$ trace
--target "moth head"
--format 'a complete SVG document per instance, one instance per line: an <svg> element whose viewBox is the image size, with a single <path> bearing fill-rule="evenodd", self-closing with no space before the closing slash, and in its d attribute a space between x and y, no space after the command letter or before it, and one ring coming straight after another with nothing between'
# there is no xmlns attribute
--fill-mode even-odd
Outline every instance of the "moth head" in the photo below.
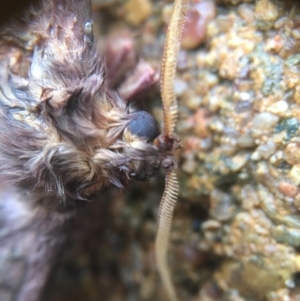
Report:
<svg viewBox="0 0 300 301"><path fill-rule="evenodd" d="M147 147L151 147L154 151L148 154L146 153L145 160L131 160L128 165L130 172L130 178L134 180L141 181L147 181L151 178L157 174L161 166L161 159L158 153L158 149L155 147L154 143L155 139L159 136L161 132L159 123L157 121L152 115L144 111L136 111L130 114L130 120L127 125L123 133L123 140L130 145L134 149L143 151L147 149Z"/></svg>

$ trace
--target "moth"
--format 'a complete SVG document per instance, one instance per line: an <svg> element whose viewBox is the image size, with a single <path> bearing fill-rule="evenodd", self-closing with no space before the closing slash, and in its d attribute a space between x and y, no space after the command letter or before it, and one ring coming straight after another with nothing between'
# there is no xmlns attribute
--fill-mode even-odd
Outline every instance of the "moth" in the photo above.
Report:
<svg viewBox="0 0 300 301"><path fill-rule="evenodd" d="M173 134L177 118L177 106L173 85L176 69L176 63L188 0L176 0L167 33L161 71L161 90L164 118L164 127L162 132L153 116L146 112L136 110L130 102L121 98L116 91L112 91L106 79L105 63L95 47L90 4L88 0L81 1L43 0L28 9L18 17L4 24L0 30L0 174L3 191L9 191L8 195L2 192L0 207L0 219L5 224L13 214L23 216L26 225L45 223L41 216L50 216L42 236L53 236L53 224L57 225L57 215L63 224L65 209L93 199L94 195L112 186L124 188L132 181L145 181L156 175L161 167L166 171L165 189L159 210L157 235L155 252L158 269L170 299L177 300L176 295L166 263L166 254L172 216L178 193L178 183L175 171L177 165L173 152L180 147L180 140ZM28 296L24 288L23 299L38 300L39 294L33 292L43 287L41 280ZM45 257L51 250L50 246L44 250ZM22 222L14 218L16 225ZM34 251L30 256L36 259ZM10 215L3 217L7 211Z"/></svg>

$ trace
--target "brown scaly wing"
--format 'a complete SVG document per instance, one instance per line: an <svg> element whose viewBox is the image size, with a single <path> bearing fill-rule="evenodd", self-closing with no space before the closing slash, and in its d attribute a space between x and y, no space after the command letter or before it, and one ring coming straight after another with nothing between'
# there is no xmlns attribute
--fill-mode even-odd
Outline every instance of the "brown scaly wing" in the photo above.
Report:
<svg viewBox="0 0 300 301"><path fill-rule="evenodd" d="M168 140L168 138L174 139L173 134L177 119L178 109L174 89L174 81L176 70L177 57L180 46L181 37L184 25L185 17L189 0L175 0L173 12L167 33L164 51L162 66L161 91L163 104L164 120L164 129L162 135L164 140ZM174 286L172 282L167 264L166 257L171 225L174 209L178 195L179 187L177 177L173 168L166 171L165 186L165 190L160 205L158 217L158 228L155 245L155 252L158 269L170 300L174 301L178 300L176 294ZM173 151L176 149L175 140L173 140L173 145L170 151L173 157Z"/></svg>

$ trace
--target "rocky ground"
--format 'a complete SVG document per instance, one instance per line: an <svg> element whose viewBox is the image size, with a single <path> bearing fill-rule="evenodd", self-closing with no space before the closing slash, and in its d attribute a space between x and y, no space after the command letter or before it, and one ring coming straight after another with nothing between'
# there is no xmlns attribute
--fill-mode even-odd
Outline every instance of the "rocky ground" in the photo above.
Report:
<svg viewBox="0 0 300 301"><path fill-rule="evenodd" d="M300 19L297 1L278 1L264 0L250 1L228 0L218 1L192 0L180 54L175 84L179 105L178 135L182 140L183 147L178 153L180 187L180 196L175 213L170 243L169 260L174 280L181 300L221 301L279 301L300 300L300 188L300 142L299 133L300 111L300 54ZM155 267L154 250L157 211L163 188L163 174L147 183L137 183L126 191L110 191L80 213L70 230L70 236L48 290L44 301L121 300L167 300ZM143 0L94 0L95 29L100 49L105 48L107 38L131 40L139 57L150 63L155 70L159 70L166 30L173 1ZM138 101L139 106L151 110L158 120L163 119L158 84Z"/></svg>

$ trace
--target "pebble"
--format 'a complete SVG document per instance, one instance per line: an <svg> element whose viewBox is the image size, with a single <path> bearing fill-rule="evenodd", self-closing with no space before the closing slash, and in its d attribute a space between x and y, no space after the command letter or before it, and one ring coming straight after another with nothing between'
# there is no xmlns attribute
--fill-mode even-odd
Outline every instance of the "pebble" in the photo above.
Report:
<svg viewBox="0 0 300 301"><path fill-rule="evenodd" d="M224 124L219 120L216 120L216 119L212 121L209 125L209 127L212 131L220 133L223 132L224 128Z"/></svg>
<svg viewBox="0 0 300 301"><path fill-rule="evenodd" d="M258 17L261 19L268 21L276 21L278 17L278 10L274 4L269 0L258 0L257 2L256 0L255 9L256 17Z"/></svg>
<svg viewBox="0 0 300 301"><path fill-rule="evenodd" d="M283 159L284 155L282 151L277 151L275 154L270 157L269 162L274 165L279 164L280 164L280 163Z"/></svg>
<svg viewBox="0 0 300 301"><path fill-rule="evenodd" d="M252 23L253 22L255 17L253 9L250 5L246 4L243 4L239 6L237 11L239 15L244 21L248 23Z"/></svg>
<svg viewBox="0 0 300 301"><path fill-rule="evenodd" d="M288 103L286 101L282 100L280 100L269 107L269 112L270 112L277 115L284 115L284 114L288 109Z"/></svg>
<svg viewBox="0 0 300 301"><path fill-rule="evenodd" d="M274 227L271 232L272 236L279 242L298 247L300 246L300 231L297 229L290 229L285 226L281 225L277 225L279 226Z"/></svg>
<svg viewBox="0 0 300 301"><path fill-rule="evenodd" d="M219 79L216 74L211 73L207 73L205 77L205 79L210 88L211 88L218 84L219 80Z"/></svg>
<svg viewBox="0 0 300 301"><path fill-rule="evenodd" d="M186 91L188 87L187 82L178 78L177 77L174 81L174 91L176 96L180 96Z"/></svg>
<svg viewBox="0 0 300 301"><path fill-rule="evenodd" d="M249 158L249 155L245 153L246 154L239 154L235 155L232 159L232 163L230 167L231 171L236 172L243 168L246 164Z"/></svg>
<svg viewBox="0 0 300 301"><path fill-rule="evenodd" d="M255 141L251 133L247 132L243 134L237 139L237 143L239 147L244 148L251 148L255 146Z"/></svg>
<svg viewBox="0 0 300 301"><path fill-rule="evenodd" d="M210 213L213 218L218 221L222 222L230 219L234 215L236 208L233 197L230 195L226 193L220 191L220 190L215 189L211 192L210 199Z"/></svg>
<svg viewBox="0 0 300 301"><path fill-rule="evenodd" d="M299 163L300 163L300 145L297 143L289 143L286 147L285 152L284 150L285 159L289 164L293 165Z"/></svg>
<svg viewBox="0 0 300 301"><path fill-rule="evenodd" d="M295 185L299 185L300 183L300 164L297 164L292 167L292 168L289 172L289 177L293 182Z"/></svg>
<svg viewBox="0 0 300 301"><path fill-rule="evenodd" d="M128 24L134 26L138 26L142 24L151 15L152 11L152 5L150 1L148 0L128 0L125 5L124 7L125 11L125 19Z"/></svg>
<svg viewBox="0 0 300 301"><path fill-rule="evenodd" d="M198 0L191 4L189 10L188 10L182 37L182 49L193 49L199 46L203 42L205 38L207 25L210 21L214 19L216 14L216 8L214 2L206 0L201 1Z"/></svg>
<svg viewBox="0 0 300 301"><path fill-rule="evenodd" d="M265 132L269 132L273 130L274 126L278 123L279 119L279 117L271 113L267 112L261 112L263 113L259 113L253 118L252 123L252 127L251 129L253 136L259 136L265 133Z"/></svg>
<svg viewBox="0 0 300 301"><path fill-rule="evenodd" d="M263 144L259 146L258 147L256 150L261 158L266 159L268 159L271 155L275 153L276 149L276 146L274 142L270 140L265 144Z"/></svg>
<svg viewBox="0 0 300 301"><path fill-rule="evenodd" d="M280 192L284 194L285 196L293 198L297 195L299 191L298 187L287 182L283 181L281 181L278 187Z"/></svg>
<svg viewBox="0 0 300 301"><path fill-rule="evenodd" d="M197 165L196 161L191 159L187 159L189 160L185 160L181 167L181 168L185 173L189 174L193 174L193 173L196 169Z"/></svg>
<svg viewBox="0 0 300 301"><path fill-rule="evenodd" d="M208 221L203 222L201 227L203 231L208 230L217 230L221 227L221 223L219 221L210 219L211 220L206 220Z"/></svg>

